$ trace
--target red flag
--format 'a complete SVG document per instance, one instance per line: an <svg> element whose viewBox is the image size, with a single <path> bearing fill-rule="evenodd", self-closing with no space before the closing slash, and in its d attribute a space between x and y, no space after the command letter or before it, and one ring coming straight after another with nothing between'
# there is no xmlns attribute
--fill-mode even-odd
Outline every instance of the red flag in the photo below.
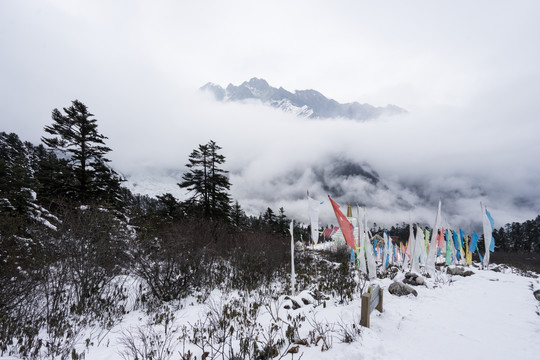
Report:
<svg viewBox="0 0 540 360"><path fill-rule="evenodd" d="M341 230L346 241L347 245L353 249L355 248L355 244L353 232L353 226L350 222L341 211L339 205L335 202L328 196L334 211Z"/></svg>

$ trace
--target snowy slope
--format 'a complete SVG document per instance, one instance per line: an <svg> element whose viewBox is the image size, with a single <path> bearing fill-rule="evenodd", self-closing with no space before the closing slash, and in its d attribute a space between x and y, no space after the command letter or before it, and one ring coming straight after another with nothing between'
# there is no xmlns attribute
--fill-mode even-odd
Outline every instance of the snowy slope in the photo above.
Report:
<svg viewBox="0 0 540 360"><path fill-rule="evenodd" d="M344 305L338 304L337 300L327 300L326 306L310 304L295 310L287 310L283 306L286 302L282 297L274 303L280 308L273 313L267 309L260 310L256 319L263 328L270 327L272 315L290 323L299 315L306 317L299 330L300 338L307 338L317 323L328 329L330 349L321 352L321 345L300 345L298 354L284 354L290 345L285 346L280 353L286 359L353 359L538 359L540 354L540 303L533 297L532 290L540 288L540 279L522 276L509 269L500 272L472 269L476 273L470 277L450 276L444 273L439 274L436 281L428 279L426 287L416 287L419 296L397 297L390 294L387 289L392 279L375 280L384 288L384 313L378 313L375 309L371 317L371 329L362 328L359 338L351 343L340 342L341 327L358 323L360 312L360 301L356 299ZM130 331L132 335L152 319L140 311L132 311L110 331L103 331L99 340L86 349L86 359L123 359L121 352L127 350L122 342ZM209 309L235 298L247 305L257 299L235 294L223 294L215 290L204 303L198 303L193 297L174 305L174 328L189 327L207 316ZM200 360L202 353L200 349L189 344L185 348L179 340L174 347L175 355L188 349ZM84 350L83 340L88 334L80 337L78 349ZM295 297L298 301L309 296L306 291ZM163 326L156 326L157 332L162 331ZM182 333L179 329L174 338ZM94 335L99 332L94 328Z"/></svg>

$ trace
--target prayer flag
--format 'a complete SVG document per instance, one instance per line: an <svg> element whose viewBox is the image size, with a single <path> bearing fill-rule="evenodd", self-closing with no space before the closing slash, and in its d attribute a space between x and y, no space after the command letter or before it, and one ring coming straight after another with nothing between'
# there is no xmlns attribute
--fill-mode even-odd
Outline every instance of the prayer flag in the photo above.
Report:
<svg viewBox="0 0 540 360"><path fill-rule="evenodd" d="M353 232L353 226L350 222L345 216L340 209L340 206L329 196L328 196L336 216L337 220L346 242L348 246L354 249L355 248L355 244Z"/></svg>
<svg viewBox="0 0 540 360"><path fill-rule="evenodd" d="M475 232L473 232L472 238L470 243L469 250L472 254L473 253L475 252L477 247L477 243L479 238L478 234Z"/></svg>

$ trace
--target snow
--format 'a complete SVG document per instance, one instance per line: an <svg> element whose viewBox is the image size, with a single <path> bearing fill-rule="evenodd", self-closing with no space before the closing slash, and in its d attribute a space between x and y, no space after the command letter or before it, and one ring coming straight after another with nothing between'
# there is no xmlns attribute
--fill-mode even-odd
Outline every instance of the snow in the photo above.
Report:
<svg viewBox="0 0 540 360"><path fill-rule="evenodd" d="M317 348L306 348L304 358L313 359L331 358L336 359L472 359L540 359L540 317L537 313L539 305L537 300L532 296L531 286L539 283L538 279L527 278L511 273L500 273L492 271L476 271L475 275L463 278L458 276L452 277L450 282L434 288L424 287L416 287L419 296L397 297L384 290L384 313L374 311L371 315L371 329L363 328L360 341L348 345L334 341L334 346L326 355ZM359 305L357 300L344 307L336 307L325 312L327 318L339 319L339 314L343 317L353 318L359 314ZM380 282L385 289L392 282L388 278Z"/></svg>
<svg viewBox="0 0 540 360"><path fill-rule="evenodd" d="M60 220L55 215L51 214L48 210L41 206L35 203L30 203L30 206L33 208L34 214L29 214L30 217L35 220L41 223L47 227L51 229L56 231L57 227L51 223L48 219L44 218L47 217L53 220L58 223L60 223ZM34 201L36 199L35 195L34 197Z"/></svg>
<svg viewBox="0 0 540 360"><path fill-rule="evenodd" d="M124 184L129 190L136 194L147 195L153 197L159 196L169 193L179 199L183 199L186 197L185 192L177 184L181 179L181 175L175 171L163 171L157 170L151 167L147 167L141 166L140 170L124 176L127 180ZM146 172L142 170L148 170Z"/></svg>
<svg viewBox="0 0 540 360"><path fill-rule="evenodd" d="M310 118L313 114L313 109L306 105L300 107L293 105L289 99L283 99L279 100L276 100L269 102L272 107L280 109L285 112L291 113L298 117L305 118Z"/></svg>
<svg viewBox="0 0 540 360"><path fill-rule="evenodd" d="M437 354L438 358L450 359L454 358L517 359L538 359L540 354L540 317L535 312L538 305L531 292L530 286L533 280L513 274L506 274L489 271L477 271L475 275L470 277L452 277L452 282L437 288L417 288L418 298L397 298L385 293L385 312L372 320L372 328L366 332L368 336L363 339L363 349L373 354L381 352L381 356L366 356L366 358L427 359Z"/></svg>
<svg viewBox="0 0 540 360"><path fill-rule="evenodd" d="M51 229L56 231L57 229L58 228L49 221L41 216L36 216L30 215L30 217L37 221L41 222L42 224Z"/></svg>
<svg viewBox="0 0 540 360"><path fill-rule="evenodd" d="M341 340L342 327L360 323L360 296L345 304L339 304L336 299L327 300L325 306L318 304L306 290L291 298L302 304L302 297L313 303L294 310L283 307L293 302L283 296L258 312L257 319L263 329L270 327L273 319L293 319L303 316L306 320L302 322L299 331L300 338L307 338L317 324L329 330L330 349L321 352L321 342L316 345L300 345L298 354L287 354L284 359L347 359L513 359L540 359L540 302L533 297L533 290L540 288L540 280L536 277L526 277L509 268L505 268L500 272L470 268L476 273L469 277L452 276L439 271L435 279L426 279L426 286L415 287L419 296L398 297L390 294L387 290L393 279L377 279L373 281L384 288L383 302L384 312L380 313L375 309L371 314L371 328L362 328L356 341L344 344ZM109 331L101 329L101 334L93 340L94 345L89 347L85 355L86 360L103 359L120 360L125 349L122 340L129 332L134 333L151 322L153 318L140 310L132 310L123 320ZM212 308L219 309L227 302L235 299L247 304L259 298L255 295L247 296L238 292L226 293L214 290L205 302L201 303L192 297L169 306L174 313L174 327L190 326L204 319ZM90 334L82 334L78 351L85 349L84 340ZM200 359L202 351L193 345L190 350ZM280 350L280 355L289 348L288 344ZM402 280L404 275L400 272L395 280ZM164 325L157 325L157 331L162 331ZM178 344L175 351L181 351L182 345ZM100 329L91 331L96 335ZM0 357L4 360L14 357Z"/></svg>

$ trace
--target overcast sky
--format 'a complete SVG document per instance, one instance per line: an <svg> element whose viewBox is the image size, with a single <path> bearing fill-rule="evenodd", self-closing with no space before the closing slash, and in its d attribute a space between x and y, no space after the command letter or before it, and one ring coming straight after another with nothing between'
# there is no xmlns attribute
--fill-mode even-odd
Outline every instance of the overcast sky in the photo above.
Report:
<svg viewBox="0 0 540 360"><path fill-rule="evenodd" d="M213 138L224 149L233 184L233 195L252 206L284 206L292 214L299 215L307 204L280 201L274 197L285 189L275 188L266 180L302 168L334 153L369 163L389 184L419 184L432 192L458 190L469 198L463 201L463 217L479 213L478 199L488 203L499 227L510 221L524 221L540 214L540 40L540 1L143 1L4 0L0 2L0 130L17 133L23 139L38 143L44 126L51 124L51 109L70 106L72 100L79 99L96 115L100 132L107 136L114 167L127 174L183 167L191 150ZM265 78L272 86L289 89L314 89L342 103L355 101L381 106L391 103L409 110L408 115L362 123L341 120L307 121L255 104L218 104L198 93L198 88L208 82L237 85L253 77ZM414 215L396 214L388 222L415 220ZM272 192L272 203L265 203L265 189ZM434 215L437 203L424 204ZM300 178L297 183L310 187L309 180ZM386 214L377 214L377 221L384 222Z"/></svg>

